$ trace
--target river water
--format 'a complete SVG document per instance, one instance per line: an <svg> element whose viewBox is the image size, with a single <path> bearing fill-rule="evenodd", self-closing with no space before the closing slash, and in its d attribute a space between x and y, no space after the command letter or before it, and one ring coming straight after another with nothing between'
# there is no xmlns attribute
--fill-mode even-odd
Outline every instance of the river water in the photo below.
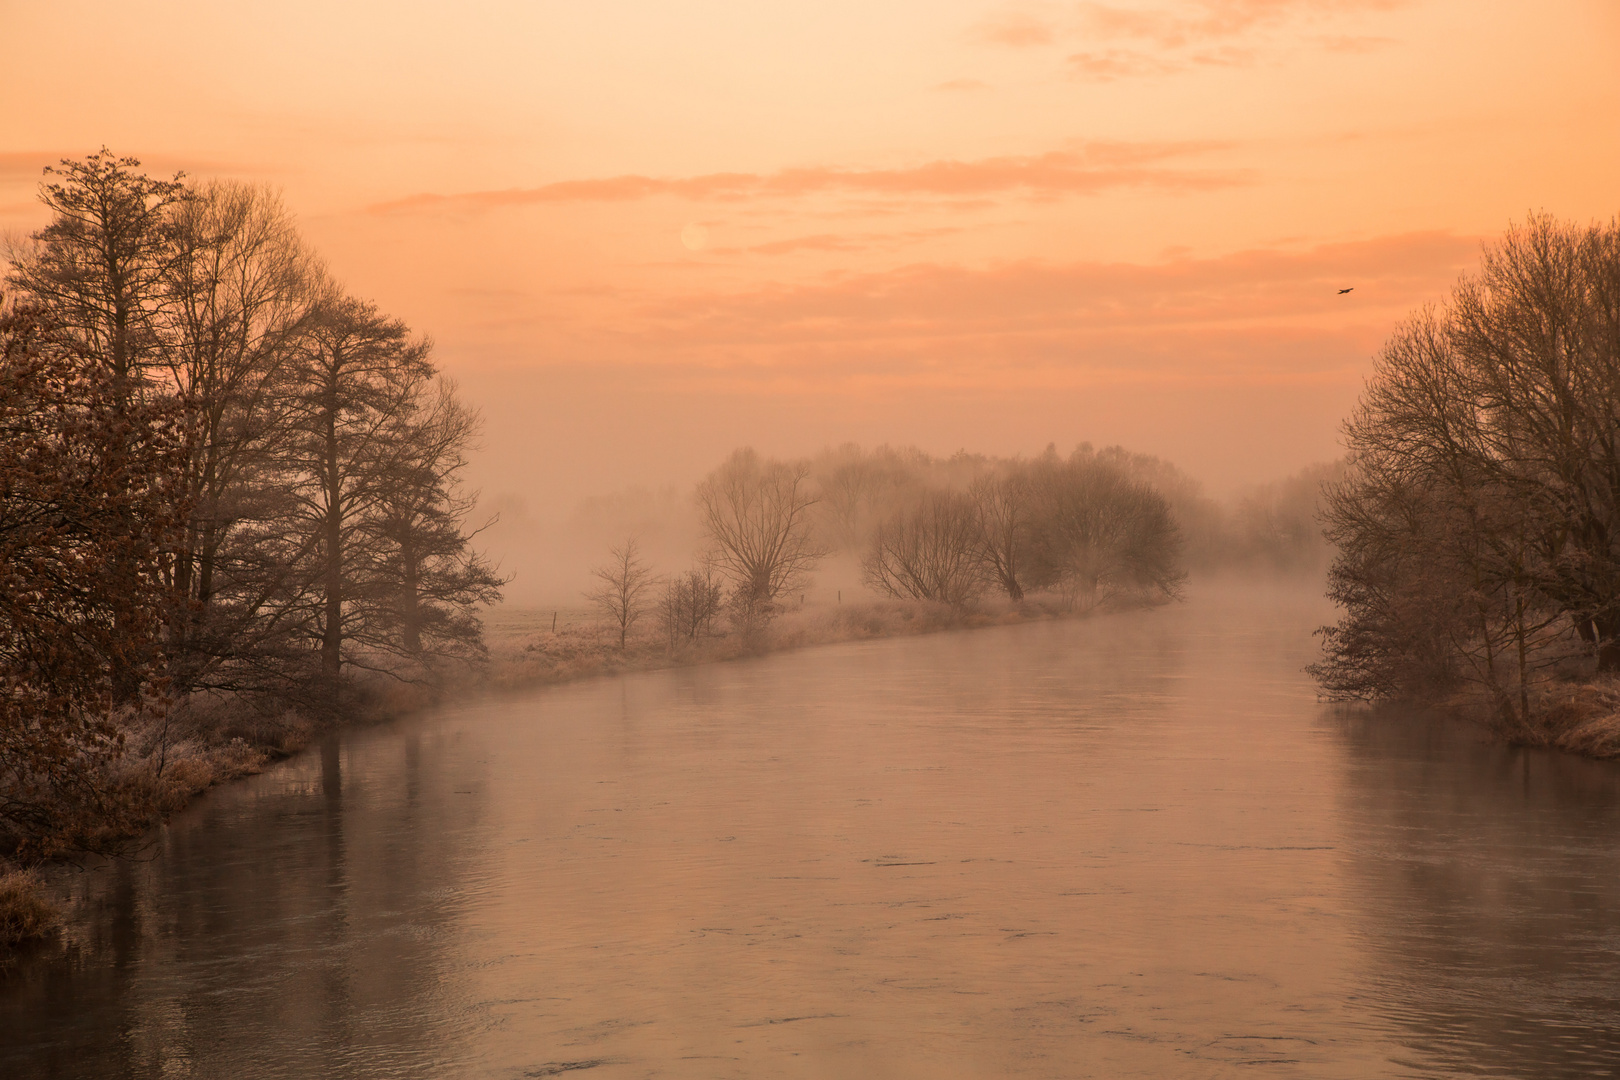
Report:
<svg viewBox="0 0 1620 1080"><path fill-rule="evenodd" d="M1321 706L1302 671L1327 610L1304 589L1196 587L1188 603L1156 611L816 648L741 662L594 681L464 705L338 738L253 780L213 793L168 825L142 859L97 866L72 879L81 903L66 952L28 960L0 981L0 1075L11 1077L1089 1077L1599 1076L1620 1073L1620 767L1492 746L1447 721Z"/></svg>

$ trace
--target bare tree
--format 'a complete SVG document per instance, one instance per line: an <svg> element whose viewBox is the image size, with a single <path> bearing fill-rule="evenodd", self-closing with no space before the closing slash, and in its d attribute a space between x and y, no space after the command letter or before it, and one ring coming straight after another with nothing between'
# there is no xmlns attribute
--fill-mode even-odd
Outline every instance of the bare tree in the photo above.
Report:
<svg viewBox="0 0 1620 1080"><path fill-rule="evenodd" d="M308 565L309 574L289 577L289 600L306 611L306 631L318 644L321 673L330 681L358 657L346 655L345 643L376 636L366 620L376 618L376 606L366 603L370 563L377 557L373 524L387 484L388 467L397 451L398 426L407 419L422 385L433 377L429 341L413 339L404 323L381 315L373 305L334 293L323 300L305 336L286 410L289 439L276 461L290 502L295 549L287 552L287 565Z"/></svg>
<svg viewBox="0 0 1620 1080"><path fill-rule="evenodd" d="M602 583L600 587L584 594L619 632L619 649L626 648L628 633L649 607L649 595L655 584L654 573L639 557L639 546L635 537L629 537L623 545L610 548L610 563L592 570L592 575Z"/></svg>
<svg viewBox="0 0 1620 1080"><path fill-rule="evenodd" d="M863 565L865 579L872 587L892 596L931 600L961 607L977 595L983 583L980 558L982 540L975 504L970 498L955 492L931 492L922 497L914 508L896 514L879 526Z"/></svg>
<svg viewBox="0 0 1620 1080"><path fill-rule="evenodd" d="M986 575L1014 601L1022 600L1024 592L1019 576L1022 570L1032 508L1031 490L1027 478L1018 471L1003 474L982 476L973 482L968 490L977 521L979 558Z"/></svg>
<svg viewBox="0 0 1620 1080"><path fill-rule="evenodd" d="M289 378L312 321L320 275L277 196L266 188L213 181L194 188L172 210L174 254L165 281L167 335L173 344L166 358L174 385L188 407L191 431L187 474L192 513L185 544L173 563L173 584L187 604L171 629L172 673L179 687L236 687L258 682L251 672L285 645L290 624L270 606L281 590L276 581L290 570L266 545L287 508L267 483L287 429L284 412Z"/></svg>
<svg viewBox="0 0 1620 1080"><path fill-rule="evenodd" d="M1037 504L1033 525L1029 567L1031 584L1060 592L1072 606L1088 609L1103 603L1159 601L1179 598L1185 575L1179 563L1181 540L1166 499L1149 485L1126 476L1119 468L1082 453L1065 462L1045 459L1031 472Z"/></svg>
<svg viewBox="0 0 1620 1080"><path fill-rule="evenodd" d="M762 461L752 449L739 450L698 486L697 497L704 529L712 545L716 567L732 586L733 602L744 625L753 628L770 618L780 595L797 589L825 553L811 532L810 510L818 501L809 488L807 464Z"/></svg>
<svg viewBox="0 0 1620 1080"><path fill-rule="evenodd" d="M1347 427L1350 475L1331 489L1325 521L1339 552L1330 573L1330 594L1346 611L1338 625L1326 629L1325 659L1313 670L1329 692L1341 696L1427 696L1461 679L1490 688L1503 712L1528 720L1528 685L1539 672L1585 650L1600 670L1620 670L1620 377L1620 223L1577 229L1540 216L1515 229L1485 254L1479 274L1462 280L1446 306L1417 314L1386 344L1362 401Z"/></svg>
<svg viewBox="0 0 1620 1080"><path fill-rule="evenodd" d="M666 582L664 595L659 602L659 612L671 649L683 642L694 642L712 633L714 620L721 610L723 591L711 563L707 562Z"/></svg>
<svg viewBox="0 0 1620 1080"><path fill-rule="evenodd" d="M399 650L411 658L474 656L484 653L477 608L498 601L504 580L470 545L475 532L466 531L465 521L477 497L456 487L479 423L477 415L458 401L453 383L441 376L430 383L415 383L411 399L391 421L376 480L377 496L367 519L374 540L368 587L362 593L377 611L370 644L384 651Z"/></svg>

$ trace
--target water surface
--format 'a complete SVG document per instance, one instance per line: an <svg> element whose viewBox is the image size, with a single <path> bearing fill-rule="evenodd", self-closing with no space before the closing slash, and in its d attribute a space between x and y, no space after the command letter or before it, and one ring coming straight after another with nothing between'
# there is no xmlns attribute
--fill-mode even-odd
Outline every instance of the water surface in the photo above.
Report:
<svg viewBox="0 0 1620 1080"><path fill-rule="evenodd" d="M742 662L596 681L462 706L339 738L254 780L211 794L163 830L146 858L94 868L73 881L83 901L67 954L34 959L0 981L0 1074L9 1077L1125 1077L1605 1076L1620 1071L1620 768L1492 746L1446 722L1323 707L1301 671L1326 610L1305 591L1203 587L1185 605L1149 612L811 649Z"/></svg>

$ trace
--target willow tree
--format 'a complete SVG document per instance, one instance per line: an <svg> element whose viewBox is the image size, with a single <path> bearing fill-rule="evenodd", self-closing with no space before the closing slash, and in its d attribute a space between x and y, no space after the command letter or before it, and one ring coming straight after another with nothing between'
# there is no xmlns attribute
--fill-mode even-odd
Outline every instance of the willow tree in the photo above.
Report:
<svg viewBox="0 0 1620 1080"><path fill-rule="evenodd" d="M731 586L732 604L745 627L756 627L771 617L781 596L800 587L825 552L813 536L810 512L818 501L810 486L808 464L762 460L752 449L742 449L735 453L698 486L697 497L702 524L711 546L715 566Z"/></svg>
<svg viewBox="0 0 1620 1080"><path fill-rule="evenodd" d="M937 491L924 494L913 506L893 514L879 525L862 565L866 583L886 595L935 601L961 608L981 592L985 579L982 561L983 536L975 502L959 492Z"/></svg>

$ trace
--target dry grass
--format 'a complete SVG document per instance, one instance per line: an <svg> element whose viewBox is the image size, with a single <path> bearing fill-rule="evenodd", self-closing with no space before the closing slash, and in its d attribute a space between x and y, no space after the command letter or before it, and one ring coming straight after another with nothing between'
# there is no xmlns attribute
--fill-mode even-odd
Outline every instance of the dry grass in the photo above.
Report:
<svg viewBox="0 0 1620 1080"><path fill-rule="evenodd" d="M673 646L657 632L650 618L643 621L621 651L614 635L591 623L574 623L491 642L490 683L504 689L560 683L588 677L693 665L812 646L1074 616L1061 598L1042 594L1015 603L1004 600L982 600L965 610L927 601L877 599L783 611L765 630L749 636L723 625L714 636Z"/></svg>
<svg viewBox="0 0 1620 1080"><path fill-rule="evenodd" d="M0 947L13 947L50 938L57 932L60 912L43 897L39 878L32 871L22 870L0 871Z"/></svg>
<svg viewBox="0 0 1620 1080"><path fill-rule="evenodd" d="M1612 676L1594 676L1586 679L1552 682L1538 689L1531 702L1531 727L1523 741L1593 758L1620 758L1620 679Z"/></svg>

